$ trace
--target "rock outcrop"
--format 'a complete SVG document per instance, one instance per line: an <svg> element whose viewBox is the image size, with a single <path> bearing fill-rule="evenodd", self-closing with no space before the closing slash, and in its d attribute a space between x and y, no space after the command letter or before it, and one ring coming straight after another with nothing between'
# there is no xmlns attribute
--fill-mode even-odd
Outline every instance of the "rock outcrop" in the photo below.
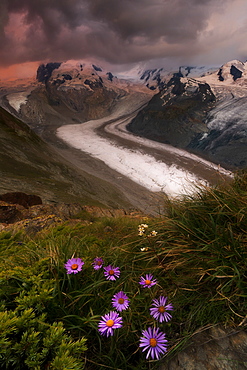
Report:
<svg viewBox="0 0 247 370"><path fill-rule="evenodd" d="M19 206L19 207L15 205L11 205L7 203L0 201L0 224L2 223L6 225L7 224L11 224L19 221L23 218L22 213L22 208L24 207Z"/></svg>
<svg viewBox="0 0 247 370"><path fill-rule="evenodd" d="M39 196L31 194L27 194L22 192L10 192L0 195L0 201L5 201L3 202L14 204L18 204L26 208L28 208L32 206L42 204L42 200Z"/></svg>
<svg viewBox="0 0 247 370"><path fill-rule="evenodd" d="M152 140L161 142L185 149L197 135L208 131L205 123L207 111L211 109L215 102L215 97L209 85L205 83L199 83L198 81L188 78L173 77L167 84L162 91L155 95L144 109L140 111L137 115L127 127L129 131Z"/></svg>
<svg viewBox="0 0 247 370"><path fill-rule="evenodd" d="M0 200L0 230L15 232L22 230L29 233L35 233L46 228L65 221L85 223L91 222L100 217L127 217L134 218L143 217L144 215L135 210L115 209L84 205L79 203L71 203L39 204L27 206L27 202L25 205L19 205L20 201L17 197L15 204ZM36 196L29 198L32 199L36 199Z"/></svg>
<svg viewBox="0 0 247 370"><path fill-rule="evenodd" d="M188 347L181 351L171 360L161 365L159 370L240 370L247 369L247 335L246 328L242 327L235 328L225 328L221 326L212 327L195 335L189 342Z"/></svg>

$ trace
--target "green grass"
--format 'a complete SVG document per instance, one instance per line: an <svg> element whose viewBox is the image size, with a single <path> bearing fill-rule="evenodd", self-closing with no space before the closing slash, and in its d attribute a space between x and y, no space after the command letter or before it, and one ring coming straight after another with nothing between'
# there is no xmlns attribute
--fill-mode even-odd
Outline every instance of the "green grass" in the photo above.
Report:
<svg viewBox="0 0 247 370"><path fill-rule="evenodd" d="M22 369L39 369L31 364L41 358L47 369L75 369L79 368L94 369L154 369L160 365L159 361L146 360L145 355L139 348L139 342L142 331L149 326L157 326L166 333L169 345L167 353L162 361L168 361L176 352L180 350L193 333L209 325L220 323L231 326L238 326L246 316L247 303L247 281L246 277L247 245L247 173L242 173L236 176L232 184L223 187L199 189L196 195L172 202L166 201L167 215L159 218L142 219L114 218L90 219L88 223L73 224L68 222L39 233L32 238L20 232L14 235L2 232L0 236L0 261L1 267L0 284L2 305L1 310L10 323L1 339L8 350L8 359L0 352L0 369L10 369L13 360ZM130 300L130 308L121 313L124 323L122 328L115 331L113 337L102 337L98 331L98 323L102 315L112 310L111 301L113 294L121 290L125 291ZM157 323L150 314L149 310L152 299L167 295L174 308L172 320L167 323ZM102 269L96 272L92 267L92 262L95 257L102 257L107 265L119 266L121 271L120 277L115 281L106 281ZM73 256L80 257L85 263L81 272L72 276L66 274L64 263ZM22 349L17 346L17 339L25 340L25 335L30 337L29 342L36 346L40 357L32 360L24 343ZM149 289L144 289L139 285L140 276L150 272L159 283ZM44 343L54 343L45 338L56 335L54 321L61 330L60 341L53 352ZM15 323L29 310L34 315L32 324L28 330L24 319L19 326ZM143 236L138 236L138 227L139 223L146 223L149 227ZM152 230L157 230L157 236L147 237ZM10 345L17 347L15 354L10 351ZM65 360L72 363L66 367ZM40 356L47 351L47 356ZM60 353L61 361L57 360ZM60 348L64 348L63 355Z"/></svg>

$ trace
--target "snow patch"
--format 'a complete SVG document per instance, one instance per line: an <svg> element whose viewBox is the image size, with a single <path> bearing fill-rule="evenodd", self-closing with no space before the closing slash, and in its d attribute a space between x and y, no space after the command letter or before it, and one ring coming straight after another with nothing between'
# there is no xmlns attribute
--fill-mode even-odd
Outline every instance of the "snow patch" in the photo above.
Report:
<svg viewBox="0 0 247 370"><path fill-rule="evenodd" d="M22 104L26 104L28 96L30 93L30 91L23 91L25 92L20 92L14 93L7 95L7 100L8 98L9 104L17 111L15 112L19 112Z"/></svg>

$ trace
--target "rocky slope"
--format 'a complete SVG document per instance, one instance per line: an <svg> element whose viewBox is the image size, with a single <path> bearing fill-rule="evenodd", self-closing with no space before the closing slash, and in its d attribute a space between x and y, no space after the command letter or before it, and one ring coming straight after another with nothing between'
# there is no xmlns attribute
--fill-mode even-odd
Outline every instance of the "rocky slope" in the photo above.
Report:
<svg viewBox="0 0 247 370"><path fill-rule="evenodd" d="M247 138L246 134L247 124L247 64L235 60L227 63L213 73L206 72L195 80L189 77L184 77L184 69L177 73L168 82L164 77L158 81L161 91L156 94L149 103L128 126L129 131L160 142L168 143L195 153L215 163L232 170L247 167ZM150 72L146 82L150 83ZM157 83L157 71L155 77Z"/></svg>
<svg viewBox="0 0 247 370"><path fill-rule="evenodd" d="M197 135L207 131L205 121L206 113L215 105L215 97L209 85L204 83L198 83L196 80L176 77L173 77L160 92L153 97L145 108L141 111L138 114L127 127L129 131L148 138L154 140L169 144L176 147L186 148L195 137Z"/></svg>
<svg viewBox="0 0 247 370"><path fill-rule="evenodd" d="M0 189L0 193L14 191L25 192L38 195L46 202L81 202L84 204L92 204L103 205L116 208L131 207L129 203L120 191L110 184L80 170L69 163L32 131L26 124L14 117L4 109L0 107L0 172L1 176Z"/></svg>
<svg viewBox="0 0 247 370"><path fill-rule="evenodd" d="M30 91L26 90L26 96L23 90L23 99L16 105L16 101L19 97L14 93L6 94L5 101L6 108L29 125L40 135L47 139L49 135L47 132L56 128L64 124L79 123L93 119L98 119L110 114L118 100L127 94L129 89L129 83L125 81L121 81L114 77L112 73L103 71L102 68L95 65L81 62L67 62L65 63L50 63L40 66L37 72L37 82L35 87Z"/></svg>
<svg viewBox="0 0 247 370"><path fill-rule="evenodd" d="M23 231L29 235L33 235L40 231L57 225L66 221L68 221L71 225L75 223L87 224L101 217L114 218L119 217L140 218L145 216L135 210L104 208L97 206L91 206L80 203L52 203L54 204L43 203L43 200L39 196L31 194L32 195L21 192L10 192L0 195L0 231L15 233L21 231ZM106 231L111 231L109 226Z"/></svg>

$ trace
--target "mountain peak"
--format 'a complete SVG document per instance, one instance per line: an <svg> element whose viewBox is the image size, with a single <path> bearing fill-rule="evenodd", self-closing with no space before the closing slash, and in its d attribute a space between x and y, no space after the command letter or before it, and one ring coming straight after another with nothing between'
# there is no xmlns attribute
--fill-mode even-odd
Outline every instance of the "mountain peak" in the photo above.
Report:
<svg viewBox="0 0 247 370"><path fill-rule="evenodd" d="M65 62L52 62L45 64L40 65L37 71L37 80L40 82L46 83L47 81L52 79L53 81L58 80L60 84L65 83L69 81L72 83L81 83L81 80L92 78L93 80L98 79L102 82L101 79L104 78L109 81L112 81L114 77L111 72L105 72L101 66L97 63L95 63L84 61L69 60Z"/></svg>
<svg viewBox="0 0 247 370"><path fill-rule="evenodd" d="M222 65L217 72L218 80L222 82L234 82L239 79L242 79L242 77L247 77L247 63L244 63L238 60L232 60Z"/></svg>

